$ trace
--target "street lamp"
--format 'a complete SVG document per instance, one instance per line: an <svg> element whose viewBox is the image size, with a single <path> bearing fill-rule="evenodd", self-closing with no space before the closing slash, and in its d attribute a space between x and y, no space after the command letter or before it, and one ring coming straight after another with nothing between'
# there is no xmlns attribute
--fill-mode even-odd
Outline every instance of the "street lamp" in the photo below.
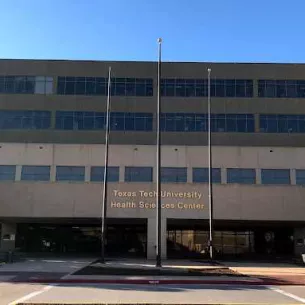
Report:
<svg viewBox="0 0 305 305"><path fill-rule="evenodd" d="M209 68L207 69L208 75L208 185L209 207L209 252L211 261L214 257L213 248L213 191L212 170L212 153L211 132L211 69Z"/></svg>
<svg viewBox="0 0 305 305"><path fill-rule="evenodd" d="M161 82L161 49L162 39L158 37L157 43L158 41L158 64L157 87L157 100L156 123L156 138L157 136L156 143L157 146L156 151L156 194L157 192L156 199L156 239L157 243L156 248L156 267L162 267L161 256L161 185L160 181L161 173L160 175L161 167L161 139L160 124L161 102L161 90L160 86Z"/></svg>

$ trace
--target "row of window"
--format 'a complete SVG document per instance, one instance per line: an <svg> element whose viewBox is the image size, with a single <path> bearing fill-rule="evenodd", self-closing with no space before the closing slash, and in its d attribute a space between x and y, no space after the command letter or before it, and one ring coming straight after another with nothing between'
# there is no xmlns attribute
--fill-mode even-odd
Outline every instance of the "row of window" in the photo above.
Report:
<svg viewBox="0 0 305 305"><path fill-rule="evenodd" d="M165 96L174 97L206 97L208 94L208 79L178 79L173 78L171 79L161 79L161 95ZM211 82L210 93L212 97L253 97L253 80L237 79L212 79Z"/></svg>
<svg viewBox="0 0 305 305"><path fill-rule="evenodd" d="M227 183L256 184L256 170L251 168L227 168ZM261 184L291 184L290 169L261 169ZM85 166L56 166L56 181L85 181ZM49 181L51 166L29 166L23 165L21 173L21 180L30 181ZM153 182L153 167L125 167L125 182ZM166 183L187 183L187 167L161 167L161 182ZM16 165L0 165L0 180L4 180L15 181ZM208 183L208 168L192 168L192 181L195 183ZM90 180L94 182L103 181L104 173L104 167L98 166L92 166L90 170ZM119 167L110 166L108 169L107 177L109 182L119 182ZM296 184L305 185L305 169L296 169ZM215 183L221 183L221 168L212 168L212 181Z"/></svg>
<svg viewBox="0 0 305 305"><path fill-rule="evenodd" d="M51 111L40 111L20 110L16 111L6 110L0 111L0 129L49 129L51 126ZM55 128L63 130L100 130L105 128L106 114L102 112L66 111L56 111ZM161 130L167 132L206 132L208 127L208 118L206 114L194 113L163 113L161 116ZM259 117L259 124L260 132L271 133L305 133L305 115L276 115L278 114L267 115L261 114ZM254 114L211 114L211 130L214 132L255 132ZM128 131L153 131L153 113L147 113L112 112L110 116L110 124L111 130Z"/></svg>
<svg viewBox="0 0 305 305"><path fill-rule="evenodd" d="M259 97L282 98L304 98L305 96L305 80L258 80L258 95Z"/></svg>
<svg viewBox="0 0 305 305"><path fill-rule="evenodd" d="M0 93L9 94L53 94L53 77L43 76L6 75L0 77ZM107 85L108 81L107 77L81 77L62 76L57 78L57 94L64 95L107 95ZM208 93L208 83L207 79L166 78L161 80L161 95L172 97L206 97ZM270 80L260 79L258 82L258 97L283 98L305 98L305 80ZM153 96L153 78L111 78L111 94L114 96ZM253 80L247 79L211 79L211 97L253 97Z"/></svg>
<svg viewBox="0 0 305 305"><path fill-rule="evenodd" d="M108 82L108 78L100 77L58 77L57 94L64 95L107 95ZM137 78L111 78L111 96L153 96L153 79Z"/></svg>
<svg viewBox="0 0 305 305"><path fill-rule="evenodd" d="M44 76L0 76L0 93L7 94L53 94L53 78Z"/></svg>

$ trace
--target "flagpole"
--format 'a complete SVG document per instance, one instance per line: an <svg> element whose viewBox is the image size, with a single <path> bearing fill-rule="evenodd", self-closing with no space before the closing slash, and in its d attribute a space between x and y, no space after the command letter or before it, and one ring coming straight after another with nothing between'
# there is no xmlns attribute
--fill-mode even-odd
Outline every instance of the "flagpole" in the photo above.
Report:
<svg viewBox="0 0 305 305"><path fill-rule="evenodd" d="M208 184L209 206L209 252L211 261L214 257L213 248L213 190L212 169L212 152L211 131L211 70L212 69L208 68L208 120Z"/></svg>
<svg viewBox="0 0 305 305"><path fill-rule="evenodd" d="M157 137L156 142L157 147L156 152L156 191L157 195L156 200L156 238L157 242L156 249L156 267L162 267L161 252L161 192L161 185L160 181L161 173L160 175L161 167L161 138L160 125L161 103L161 93L160 89L161 79L161 49L162 39L158 37L157 43L158 41L158 71L157 82L158 80L157 87L157 103L156 124Z"/></svg>
<svg viewBox="0 0 305 305"><path fill-rule="evenodd" d="M107 202L108 180L108 159L109 145L110 123L110 113L111 91L111 67L109 67L108 74L107 100L106 110L105 139L105 147L104 162L103 185L102 204L101 239L101 263L105 263L105 254L106 234L106 228L107 206Z"/></svg>

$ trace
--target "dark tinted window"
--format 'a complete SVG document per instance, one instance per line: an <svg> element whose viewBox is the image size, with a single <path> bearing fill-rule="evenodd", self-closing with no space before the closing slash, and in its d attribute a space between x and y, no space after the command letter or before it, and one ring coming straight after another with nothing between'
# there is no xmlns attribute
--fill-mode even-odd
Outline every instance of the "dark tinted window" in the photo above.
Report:
<svg viewBox="0 0 305 305"><path fill-rule="evenodd" d="M161 182L168 183L174 183L183 182L187 182L187 168L171 167L162 167L161 170Z"/></svg>
<svg viewBox="0 0 305 305"><path fill-rule="evenodd" d="M0 110L0 129L46 129L50 128L51 116L51 112L47 111L37 111L21 110L17 111L5 110Z"/></svg>
<svg viewBox="0 0 305 305"><path fill-rule="evenodd" d="M269 115L260 115L260 132L275 133L304 133L305 131L305 115L279 115L275 114Z"/></svg>
<svg viewBox="0 0 305 305"><path fill-rule="evenodd" d="M207 123L208 119L206 114L182 113L162 113L160 122L162 131L173 131L192 132L207 131ZM254 116L251 114L211 114L211 128L213 132L254 132Z"/></svg>
<svg viewBox="0 0 305 305"><path fill-rule="evenodd" d="M108 78L100 77L67 77L58 77L57 93L63 95L107 95ZM153 96L153 79L137 78L111 78L111 95L116 96Z"/></svg>
<svg viewBox="0 0 305 305"><path fill-rule="evenodd" d="M161 94L164 96L189 97L200 97L207 96L208 88L208 84L207 79L161 79ZM218 97L253 97L253 80L245 80L241 79L237 80L233 79L211 79L211 96Z"/></svg>
<svg viewBox="0 0 305 305"><path fill-rule="evenodd" d="M22 165L21 180L40 181L49 181L50 179L50 166L28 166L24 165L23 167Z"/></svg>
<svg viewBox="0 0 305 305"><path fill-rule="evenodd" d="M305 80L259 80L258 83L258 95L259 97L282 98L298 98L296 97L304 98L305 96Z"/></svg>
<svg viewBox="0 0 305 305"><path fill-rule="evenodd" d="M56 181L84 181L85 177L85 167L81 166L56 166Z"/></svg>
<svg viewBox="0 0 305 305"><path fill-rule="evenodd" d="M98 166L93 166L91 167L90 180L96 182L100 181L104 181L104 167ZM107 178L109 182L118 182L119 180L119 167L115 167L109 166L108 169L107 174Z"/></svg>
<svg viewBox="0 0 305 305"><path fill-rule="evenodd" d="M125 167L125 181L128 182L151 182L153 179L153 168L151 167Z"/></svg>
<svg viewBox="0 0 305 305"><path fill-rule="evenodd" d="M290 184L290 170L288 169L262 169L261 172L261 180L262 184Z"/></svg>
<svg viewBox="0 0 305 305"><path fill-rule="evenodd" d="M305 185L305 170L303 169L297 169L296 172L296 184L303 185Z"/></svg>
<svg viewBox="0 0 305 305"><path fill-rule="evenodd" d="M105 124L106 114L101 112L82 112L60 111L56 111L56 129L77 130L86 130L105 129ZM110 115L110 126L111 130L126 131L151 131L153 123L153 117L152 113L128 113L112 112Z"/></svg>
<svg viewBox="0 0 305 305"><path fill-rule="evenodd" d="M207 168L193 168L193 182L196 183L208 183L209 179L209 169ZM212 182L217 183L221 183L221 172L220 168L213 168L212 171Z"/></svg>
<svg viewBox="0 0 305 305"><path fill-rule="evenodd" d="M256 173L255 169L235 168L228 168L227 171L227 183L231 183L250 184L255 184L256 182Z"/></svg>
<svg viewBox="0 0 305 305"><path fill-rule="evenodd" d="M5 181L13 181L15 180L16 166L14 165L0 165L0 180Z"/></svg>

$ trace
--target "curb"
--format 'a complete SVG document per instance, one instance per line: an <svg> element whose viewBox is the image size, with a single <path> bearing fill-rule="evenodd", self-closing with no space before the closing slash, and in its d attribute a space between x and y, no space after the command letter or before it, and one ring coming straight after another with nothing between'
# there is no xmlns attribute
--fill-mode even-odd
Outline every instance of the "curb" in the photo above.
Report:
<svg viewBox="0 0 305 305"><path fill-rule="evenodd" d="M305 286L305 282L291 281L284 281L268 280L250 281L238 280L234 281L224 280L160 280L152 280L140 279L136 280L114 279L113 280L109 279L102 280L96 279L31 279L24 281L20 280L16 280L12 282L19 283L30 283L53 284L118 284L141 285L218 285L232 285L255 286L283 286L292 285Z"/></svg>

